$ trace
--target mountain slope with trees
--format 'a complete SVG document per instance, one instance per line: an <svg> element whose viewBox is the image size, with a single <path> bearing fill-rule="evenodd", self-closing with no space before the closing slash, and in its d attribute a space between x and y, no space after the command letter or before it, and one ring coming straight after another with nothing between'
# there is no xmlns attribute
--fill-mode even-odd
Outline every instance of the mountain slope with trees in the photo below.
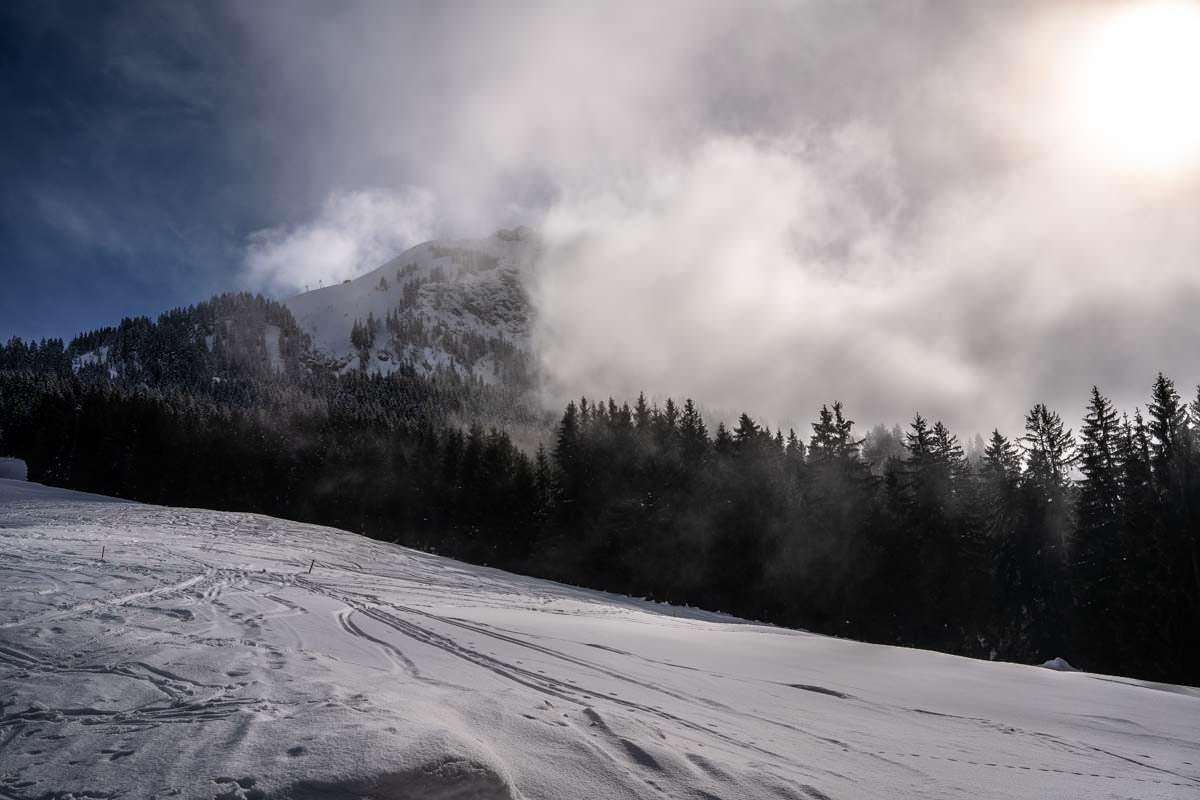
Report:
<svg viewBox="0 0 1200 800"><path fill-rule="evenodd" d="M1079 437L1066 429L1059 413L1035 404L1018 438L996 433L972 458L947 426L917 415L881 461L870 461L840 403L820 408L810 433L769 431L744 413L733 428L710 428L691 400L657 406L582 400L567 406L547 447L528 451L515 445L505 425L539 424L518 393L447 371L347 372L314 356L282 305L239 295L149 324L137 320L63 344L13 342L0 348L0 449L28 461L31 480L159 503L251 511L328 524L517 571L871 641L927 647L973 656L1036 662L1060 656L1083 668L1200 684L1200 395L1188 406L1168 378L1159 375L1145 411L1122 416L1094 389ZM221 325L202 323L227 306L278 332L278 361L246 356L266 351L263 336L220 336ZM126 354L100 365L78 365L84 350Z"/></svg>
<svg viewBox="0 0 1200 800"><path fill-rule="evenodd" d="M765 430L748 415L711 431L692 401L656 406L582 400L567 406L545 450L515 446L511 433L547 425L521 387L489 382L453 367L424 370L403 363L386 373L351 368L317 350L285 305L242 293L83 334L70 341L0 344L0 450L26 460L32 480L160 503L253 511L328 524L535 574L869 640L929 647L981 657L1036 661L1062 655L1085 668L1200 683L1200 394L1189 406L1168 378L1159 375L1145 410L1123 416L1094 388L1078 438L1044 404L1030 409L1022 435L1011 439L996 432L970 455L944 424L916 415L906 430L877 428L865 442L838 403L820 409L808 435Z"/></svg>

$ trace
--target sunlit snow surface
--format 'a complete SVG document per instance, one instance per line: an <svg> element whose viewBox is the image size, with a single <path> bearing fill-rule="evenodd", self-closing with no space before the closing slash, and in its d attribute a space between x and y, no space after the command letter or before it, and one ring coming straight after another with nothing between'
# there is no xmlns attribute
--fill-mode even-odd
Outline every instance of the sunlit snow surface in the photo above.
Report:
<svg viewBox="0 0 1200 800"><path fill-rule="evenodd" d="M385 545L342 532L257 516L137 505L10 481L0 481L0 798L269 798L994 798L1200 798L1200 691L849 642L557 585Z"/></svg>

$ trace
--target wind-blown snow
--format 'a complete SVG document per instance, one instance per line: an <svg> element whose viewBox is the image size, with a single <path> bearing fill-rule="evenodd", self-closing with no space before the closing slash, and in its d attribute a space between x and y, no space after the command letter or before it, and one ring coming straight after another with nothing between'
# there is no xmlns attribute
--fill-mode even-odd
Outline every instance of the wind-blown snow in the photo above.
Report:
<svg viewBox="0 0 1200 800"><path fill-rule="evenodd" d="M344 532L252 515L147 506L10 481L0 481L0 797L363 798L999 798L1200 797L1200 694L1198 690L844 641L520 577L364 539Z"/></svg>

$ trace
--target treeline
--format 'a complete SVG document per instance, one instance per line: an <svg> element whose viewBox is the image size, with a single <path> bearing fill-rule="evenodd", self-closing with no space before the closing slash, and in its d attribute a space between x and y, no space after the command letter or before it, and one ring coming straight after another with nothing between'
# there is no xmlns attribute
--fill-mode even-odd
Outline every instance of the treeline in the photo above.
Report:
<svg viewBox="0 0 1200 800"><path fill-rule="evenodd" d="M9 393L19 391L20 382L52 376L130 394L162 395L189 400L201 399L240 410L289 414L312 405L335 404L358 419L381 419L389 426L397 419L483 418L510 425L541 424L544 415L529 402L526 357L502 341L476 342L479 337L443 335L442 345L454 348L451 352L477 355L491 346L497 370L507 363L526 380L487 384L481 377L449 367L427 368L402 359L387 376L350 370L313 350L308 336L299 327L286 306L253 293L227 293L193 305L164 312L154 320L147 317L124 318L119 324L79 334L66 344L60 338L27 342L15 337L0 345L0 375L14 382ZM428 340L414 339L417 344L429 344Z"/></svg>
<svg viewBox="0 0 1200 800"><path fill-rule="evenodd" d="M1189 409L1167 377L1158 376L1145 414L1124 417L1094 388L1078 440L1055 413L1039 403L1027 414L1024 433L1013 441L996 432L976 459L968 459L958 438L943 425L916 416L904 434L903 453L875 466L866 460L840 405L821 409L806 445L794 432L770 434L744 414L732 432L719 425L710 441L692 404L655 409L584 403L567 407L555 450L557 539L575 559L565 573L579 576L595 565L608 586L869 640L935 648L968 655L1036 662L1059 655L1087 669L1198 683L1200 677L1200 391Z"/></svg>
<svg viewBox="0 0 1200 800"><path fill-rule="evenodd" d="M1145 411L1126 418L1095 390L1077 438L1048 407L1034 406L1022 434L1012 440L996 432L978 457L968 457L954 433L917 415L905 432L902 450L873 465L839 404L821 409L806 436L764 429L748 416L711 431L692 401L659 407L582 401L568 405L547 448L527 454L505 432L453 424L472 413L445 414L436 380L407 378L410 401L396 402L401 383L352 375L296 396L266 393L271 403L246 405L180 391L25 371L0 373L0 449L27 460L32 480L159 503L254 511L343 527L381 538L571 583L723 610L753 618L873 641L927 647L979 657L1038 662L1058 655L1085 669L1200 684L1200 566L1197 545L1200 499L1200 397L1189 408L1167 378L1159 376Z"/></svg>
<svg viewBox="0 0 1200 800"><path fill-rule="evenodd" d="M505 434L464 433L446 420L470 412L457 385L444 392L435 379L346 375L337 380L321 399L301 392L259 395L272 401L253 407L172 391L70 377L0 374L0 451L26 460L30 480L155 503L264 513L304 521L319 522L435 550L458 523L477 521L463 512L480 506L465 495L484 484L492 548L509 498L525 496L513 487L527 479L513 466L515 449Z"/></svg>
<svg viewBox="0 0 1200 800"><path fill-rule="evenodd" d="M246 376L261 379L271 375L292 379L316 366L310 352L308 337L299 329L288 309L280 304L250 293L227 293L193 305L164 312L155 320L145 317L124 318L119 324L81 333L65 345L60 338L26 342L17 337L0 344L0 371L37 371L64 375L74 373L159 385L187 386L194 391L216 379L231 379ZM267 330L271 330L271 348L267 342Z"/></svg>
<svg viewBox="0 0 1200 800"><path fill-rule="evenodd" d="M744 414L731 432L720 424L711 438L690 401L680 409L669 400L663 409L582 403L567 406L553 453L554 481L545 530L549 571L573 580L866 640L926 647L979 657L1038 662L1059 655L1086 669L1200 684L1200 391L1189 409L1169 379L1159 375L1145 415L1123 416L1094 388L1078 440L1055 412L1039 404L1029 411L1022 436L1010 440L996 431L977 458L968 458L954 433L917 415L904 433L902 454L870 464L839 404L821 409L806 443L793 432L772 434Z"/></svg>

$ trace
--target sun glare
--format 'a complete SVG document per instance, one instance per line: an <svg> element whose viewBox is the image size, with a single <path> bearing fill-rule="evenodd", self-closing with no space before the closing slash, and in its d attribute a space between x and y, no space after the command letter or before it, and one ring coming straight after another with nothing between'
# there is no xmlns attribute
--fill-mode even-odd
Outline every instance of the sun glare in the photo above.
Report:
<svg viewBox="0 0 1200 800"><path fill-rule="evenodd" d="M1195 0L1162 0L1118 6L1083 35L1071 64L1066 111L1078 145L1085 148L1087 157L1125 168L1157 172L1185 171L1200 166L1200 3Z"/></svg>

